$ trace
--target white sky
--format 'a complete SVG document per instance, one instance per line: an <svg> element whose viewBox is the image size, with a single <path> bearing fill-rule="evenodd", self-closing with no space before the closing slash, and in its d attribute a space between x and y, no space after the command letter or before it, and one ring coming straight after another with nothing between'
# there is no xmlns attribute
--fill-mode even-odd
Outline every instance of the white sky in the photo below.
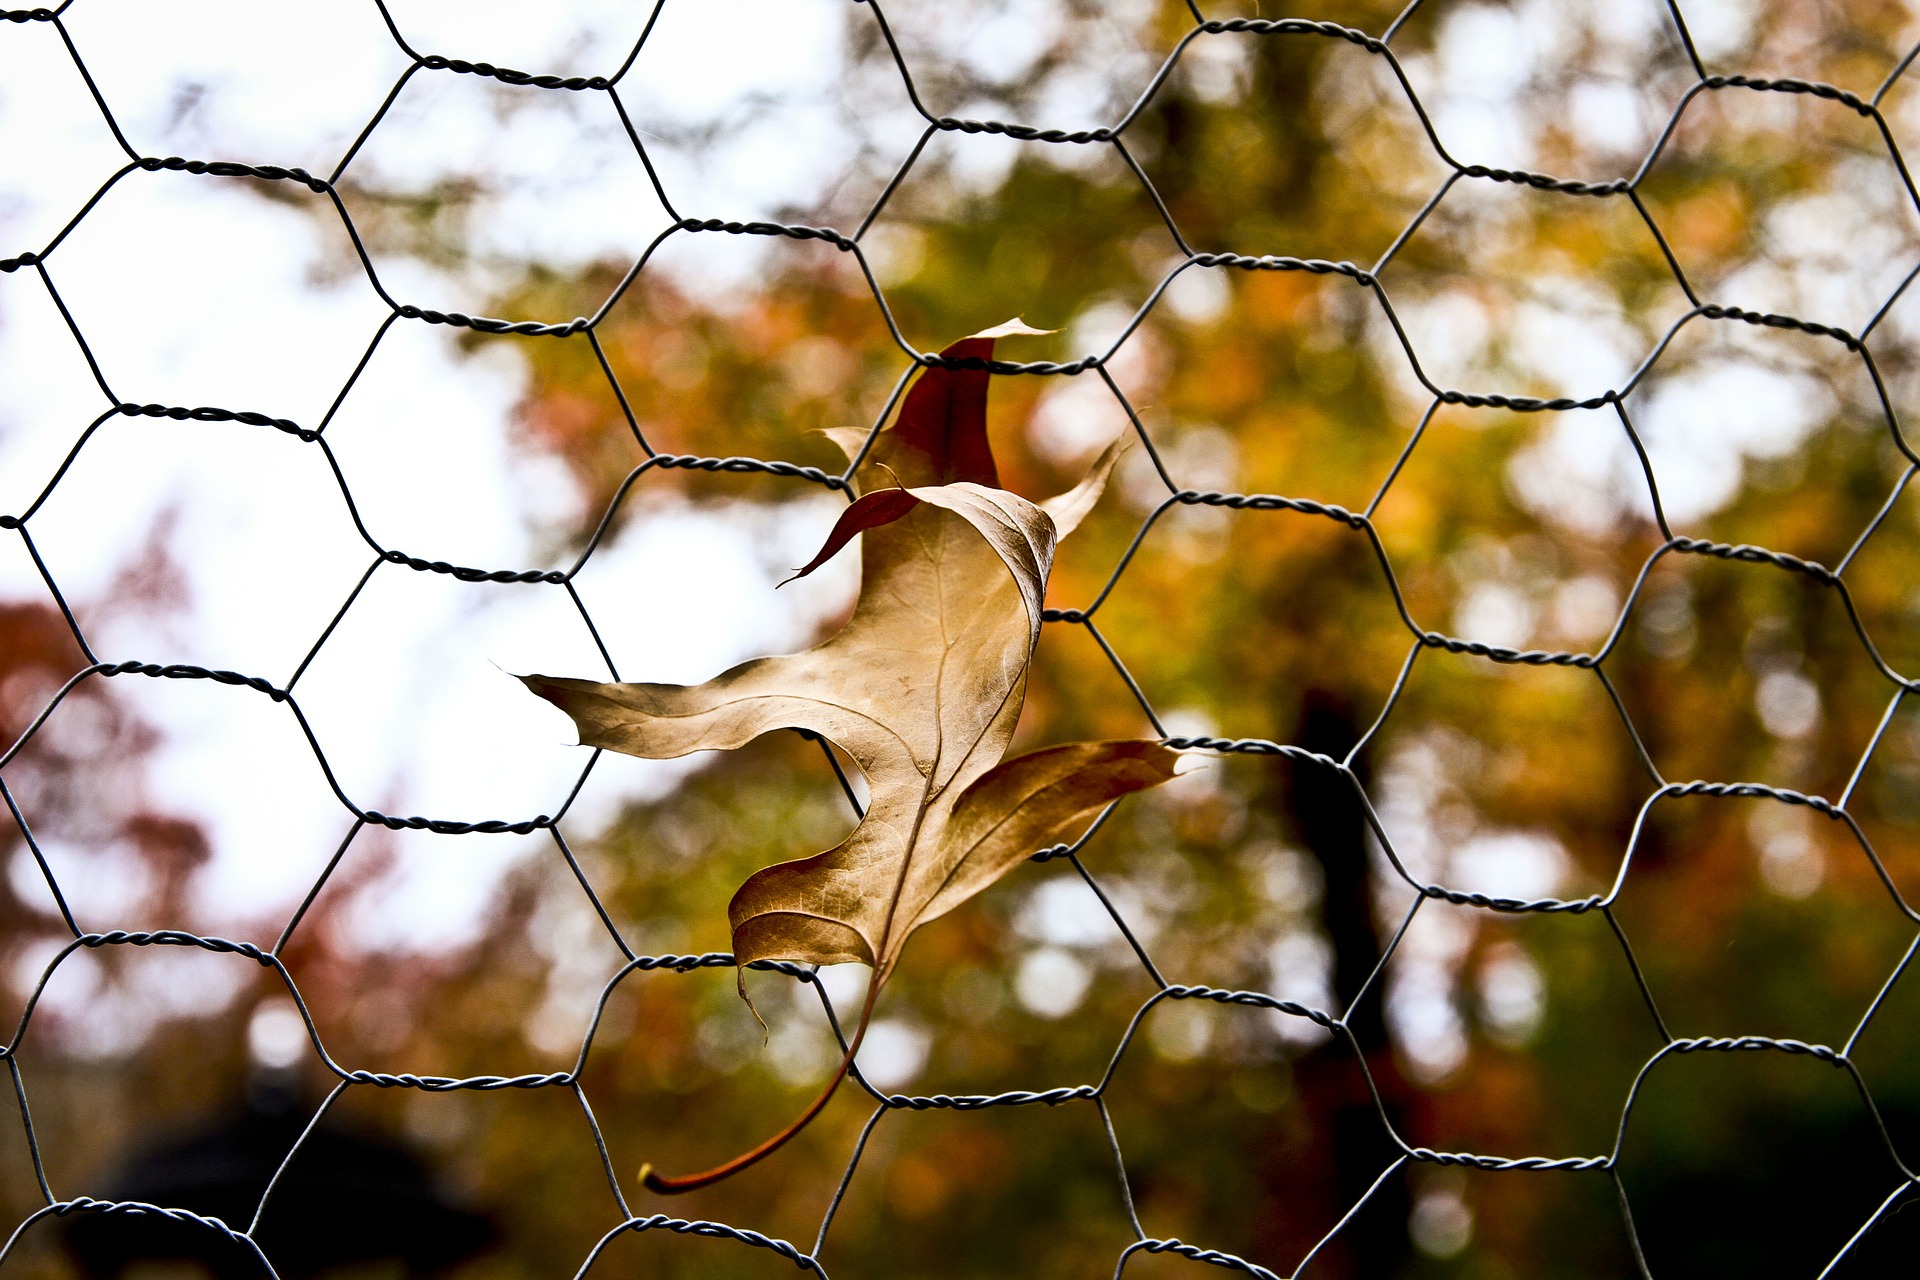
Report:
<svg viewBox="0 0 1920 1280"><path fill-rule="evenodd" d="M102 656L229 667L284 683L371 560L319 450L268 428L113 418L94 435L30 529ZM316 424L387 311L359 274L338 275L344 233L233 180L138 172L121 181L48 263L119 399L246 409ZM297 689L340 782L362 806L464 820L529 817L558 805L585 758L563 717L524 693L505 671L600 674L604 667L563 589L475 584L383 566ZM151 4L82 0L69 15L75 41L131 142L140 153L330 168L406 65L369 6L200 5L192 23ZM446 330L402 321L389 334L329 431L366 525L387 547L487 569L549 567L539 551L581 502L561 466L513 449L507 427L525 375L510 348L463 358ZM503 118L492 82L443 72L419 74L363 157L362 179L406 188L472 172L498 181L507 195L483 202L473 235L481 255L570 265L637 252L665 218L602 93L544 94ZM847 573L771 591L785 567L804 560L834 510L826 499L791 511L688 511L661 501L600 552L579 585L624 675L692 681L753 654L798 645L851 591ZM217 858L201 886L206 927L229 932L296 901L348 826L289 714L260 696L203 683L122 680L114 690L164 733L154 775L160 806L206 824ZM0 256L39 248L122 160L53 30L34 22L0 28ZM630 95L635 117L693 126L727 112L751 86L802 100L823 96L837 69L838 5L733 2L727 49L689 46L713 6L673 5ZM0 510L23 511L105 401L32 271L0 280ZM540 72L611 73L637 34L642 6L605 2L542 6L396 3L395 15L418 49ZM382 912L426 946L461 933L528 840L405 835L401 846L459 840L464 857L410 857ZM716 153L711 175L670 154L661 163L690 209L746 218L809 196L809 165L834 154L753 137ZM185 606L165 617L114 605L114 579L157 533L184 575ZM480 309L488 282L384 254L381 274L397 297L431 307ZM623 796L664 786L685 767L607 759L583 798L575 831L591 831ZM109 885L88 886L76 852L56 848L87 926L117 927ZM0 547L0 598L45 598L30 563L11 534Z"/></svg>

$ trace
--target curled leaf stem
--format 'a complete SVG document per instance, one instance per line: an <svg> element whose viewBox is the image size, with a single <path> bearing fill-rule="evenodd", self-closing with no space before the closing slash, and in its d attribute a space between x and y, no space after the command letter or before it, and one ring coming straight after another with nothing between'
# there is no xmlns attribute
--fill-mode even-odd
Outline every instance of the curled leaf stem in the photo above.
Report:
<svg viewBox="0 0 1920 1280"><path fill-rule="evenodd" d="M699 1173L675 1177L659 1175L648 1164L641 1169L642 1186L659 1195L677 1195L710 1186L746 1169L775 1152L805 1128L825 1108L850 1070L868 1027L882 983L877 968L870 978L867 993L856 1027L838 1067L820 1093L797 1118L779 1132L752 1149L717 1166Z"/></svg>

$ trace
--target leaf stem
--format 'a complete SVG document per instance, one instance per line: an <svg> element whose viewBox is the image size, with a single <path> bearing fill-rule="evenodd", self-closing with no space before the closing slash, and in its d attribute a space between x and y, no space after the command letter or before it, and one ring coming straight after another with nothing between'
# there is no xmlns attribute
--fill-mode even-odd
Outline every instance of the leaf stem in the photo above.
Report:
<svg viewBox="0 0 1920 1280"><path fill-rule="evenodd" d="M745 1153L703 1172L676 1177L662 1176L646 1165L641 1172L641 1182L646 1189L660 1195L677 1195L710 1186L750 1167L779 1149L800 1132L825 1108L850 1070L869 1024L881 985L881 973L876 969L870 978L868 990L856 1027L838 1067L821 1092L797 1118L778 1133Z"/></svg>

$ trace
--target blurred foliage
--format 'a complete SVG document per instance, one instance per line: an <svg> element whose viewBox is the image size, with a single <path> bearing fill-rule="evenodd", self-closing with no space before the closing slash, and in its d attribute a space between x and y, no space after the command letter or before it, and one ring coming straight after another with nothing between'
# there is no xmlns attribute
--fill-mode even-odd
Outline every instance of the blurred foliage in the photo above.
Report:
<svg viewBox="0 0 1920 1280"><path fill-rule="evenodd" d="M1379 720L1358 761L1378 818L1413 877L1468 891L1575 899L1625 883L1613 914L1515 915L1427 900L1364 995L1360 984L1417 901L1318 767L1240 756L1118 809L1082 860L1168 981L1260 990L1336 1009L1352 998L1364 1061L1298 1018L1189 1000L1153 1006L1096 1104L886 1113L872 1132L820 1255L832 1275L1104 1275L1141 1226L1288 1274L1394 1158L1373 1090L1408 1145L1502 1156L1622 1156L1619 1181L1652 1274L1815 1274L1901 1180L1859 1092L1829 1064L1772 1053L1670 1055L1647 1072L1622 1136L1625 1097L1665 1037L1767 1035L1846 1046L1903 1155L1920 1142L1920 993L1908 973L1852 1041L1915 933L1890 892L1920 893L1920 722L1874 665L1836 591L1776 566L1667 554L1623 420L1640 430L1673 532L1844 565L1859 623L1895 670L1914 671L1920 516L1893 433L1920 387L1911 299L1884 314L1860 354L1828 338L1696 318L1673 338L1618 411L1434 407L1374 295L1344 276L1188 268L1107 363L1175 488L1299 497L1371 513L1392 579L1364 533L1323 515L1179 505L1143 448L1061 559L1048 603L1098 612L1044 632L1017 746L1148 733L1259 737L1343 755ZM875 425L908 366L852 257L821 244L728 237L728 284L677 258L679 236L618 297L598 338L638 437L587 338L509 340L528 362L525 439L566 459L586 495L580 545L646 449L838 465L816 428ZM1384 61L1336 38L1201 36L1124 137L1191 249L1377 261L1448 176ZM627 974L606 995L581 1081L632 1209L728 1221L808 1246L874 1103L851 1085L793 1146L741 1178L670 1203L640 1197L636 1170L709 1164L773 1132L835 1061L816 991L777 974L749 974L764 1036L720 969ZM1060 335L1006 344L1012 359L1068 359L1105 346L1181 260L1169 225L1117 150L937 136L864 237L899 331L923 350L1017 314ZM1514 396L1595 395L1642 364L1690 303L1633 203L1461 179L1379 273L1425 371L1441 385ZM1841 103L1730 89L1692 99L1639 196L1698 298L1864 330L1920 255L1914 212L1878 130ZM957 1095L1099 1082L1154 981L1071 862L1036 864L925 931L879 1009L883 1091ZM558 850L538 840L481 938L449 955L352 955L317 907L289 960L342 1063L447 1074L565 1069L619 956ZM1454 158L1599 182L1632 175L1693 79L1660 5L1421 6L1393 44ZM782 735L715 759L575 852L620 935L641 954L725 950L727 897L752 870L838 841L853 818L819 746ZM1416 1163L1391 1178L1311 1265L1320 1277L1613 1277L1636 1266L1608 1173L1478 1171ZM576 1099L561 1090L475 1095L349 1090L343 1109L423 1145L504 1219L506 1244L471 1277L567 1274L620 1216ZM1795 75L1870 96L1913 35L1896 3L1778 3L1714 46L1710 70ZM888 6L930 110L1024 120L1103 69L1080 59L1123 16L1072 4L1014 82L940 59L933 6ZM1130 419L1100 377L997 379L991 421L1007 487L1044 497ZM652 1235L616 1239L590 1274L773 1276L788 1264L737 1246ZM727 512L816 494L786 479L649 472L609 534L686 504ZM594 313L631 264L573 273L530 267L494 313L555 319ZM1660 778L1753 781L1848 801L1887 878L1845 824L1773 800L1651 797ZM1419 628L1500 646L1608 653L1605 674L1416 648L1393 589ZM1834 1275L1894 1275L1915 1247L1909 1215L1893 1214ZM1150 67L1188 28L1184 5L1127 6ZM169 1100L185 1087L152 1040L118 1086ZM869 13L849 9L855 80L885 72ZM58 1173L88 1168L59 1105L41 1126ZM1472 98L1503 49L1527 71L1501 98ZM1361 2L1316 15L1378 32L1394 10ZM859 225L837 195L791 219ZM1128 1275L1167 1276L1196 1264L1142 1253ZM960 149L1001 150L1001 169L959 166ZM837 1007L857 1006L858 982L827 975Z"/></svg>

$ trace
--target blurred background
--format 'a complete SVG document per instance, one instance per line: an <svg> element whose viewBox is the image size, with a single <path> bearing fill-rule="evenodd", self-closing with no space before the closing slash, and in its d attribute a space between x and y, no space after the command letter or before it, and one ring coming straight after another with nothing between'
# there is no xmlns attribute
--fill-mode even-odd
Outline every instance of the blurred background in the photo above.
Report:
<svg viewBox="0 0 1920 1280"><path fill-rule="evenodd" d="M1091 886L1096 882L1164 978L1352 1010L1355 1048L1290 1015L1186 999L1152 1006L1095 1104L888 1112L874 1128L819 1257L833 1276L1106 1275L1141 1228L1287 1273L1362 1200L1307 1274L1342 1278L1816 1274L1902 1184L1920 1136L1920 978L1902 972L1920 880L1920 721L1882 669L1920 672L1920 514L1900 425L1920 391L1917 204L1899 152L1920 137L1920 88L1897 75L1920 30L1898 0L1691 0L1678 10L1707 73L1822 81L1876 102L1698 84L1673 10L1655 1L1435 3L1402 17L1388 59L1323 31L1199 35L1112 146L935 132L861 237L904 339L926 350L1015 315L1058 334L1003 343L1014 360L1105 351L1189 250L1378 263L1393 314L1348 275L1185 269L1095 376L996 378L989 424L1006 486L1036 499L1064 488L1134 414L1166 470L1138 447L1055 569L1048 603L1097 614L1044 630L1017 749L1103 735L1267 738L1355 760L1384 833L1412 878L1490 897L1579 899L1625 881L1612 913L1507 914L1417 898L1333 772L1240 756L1123 803L1081 855L1025 867L920 935L880 1005L860 1066L878 1090L955 1095L1097 1083L1155 982ZM727 898L754 868L832 846L854 816L822 750L789 734L685 762L595 761L509 671L685 682L830 633L858 588L853 559L774 592L818 545L842 500L803 480L651 470L627 493L574 585L468 582L377 560L371 545L482 570L569 569L648 450L842 465L818 428L873 426L908 364L855 261L822 242L677 232L631 269L678 216L862 227L925 130L872 5L816 0L435 4L302 7L77 0L60 20L0 24L0 256L42 250L122 165L134 153L335 171L341 204L387 294L422 309L561 323L612 302L593 342L388 320L334 202L296 183L137 170L111 186L44 263L0 275L0 512L31 518L0 540L0 726L11 743L84 663L61 600L99 658L225 667L295 688L300 710L208 680L87 680L0 772L12 810L0 896L0 1014L11 1028L39 995L10 1065L33 1125L0 1124L0 1204L9 1230L56 1194L178 1203L238 1225L332 1084L279 977L242 956L172 946L62 951L69 929L182 929L270 947L306 902L282 954L332 1058L348 1070L466 1077L570 1070L599 1011L578 1090L347 1089L289 1170L258 1236L283 1275L571 1276L630 1205L811 1243L874 1103L851 1083L792 1147L740 1178L672 1202L639 1191L638 1168L705 1168L773 1132L816 1091L839 1057L814 988L772 972L749 975L764 1035L722 969L620 973L625 955L725 951ZM1126 116L1195 20L1161 0L889 0L883 11L926 112L1077 131ZM245 1252L83 1216L31 1225L4 1264L20 1277L261 1275ZM775 1276L792 1264L741 1244L654 1232L614 1238L589 1275ZM469 823L566 811L564 837L357 830L329 783L362 808ZM1299 497L1371 512L1393 580L1363 533L1315 514L1163 504L1173 487ZM409 67L402 48L568 77L615 74L646 33L614 97ZM1743 1034L1846 1046L1859 1075L1779 1052L1673 1054L1633 1081L1669 1038ZM1620 1157L1610 1172L1400 1167L1384 1121L1410 1146L1506 1157ZM1418 627L1503 649L1609 650L1605 673L1413 648L1393 584ZM1747 781L1846 801L1857 828L1770 798L1651 798L1659 780ZM99 416L116 401L246 410L320 427L332 453L270 426ZM1843 566L1850 595L1772 564L1666 554L1670 532ZM1897 1202L1832 1275L1895 1275L1920 1243ZM1549 413L1435 403L1434 390L1576 400L1631 386L1621 405ZM1600 183L1642 174L1631 199L1459 178L1454 163ZM1704 316L1672 329L1697 300L1841 328L1865 342ZM1359 0L1284 10L1382 35L1399 11ZM1204 1264L1137 1253L1127 1275L1169 1277ZM821 975L837 1008L858 1007L862 972ZM1205 5L1207 18L1282 17L1273 5Z"/></svg>

